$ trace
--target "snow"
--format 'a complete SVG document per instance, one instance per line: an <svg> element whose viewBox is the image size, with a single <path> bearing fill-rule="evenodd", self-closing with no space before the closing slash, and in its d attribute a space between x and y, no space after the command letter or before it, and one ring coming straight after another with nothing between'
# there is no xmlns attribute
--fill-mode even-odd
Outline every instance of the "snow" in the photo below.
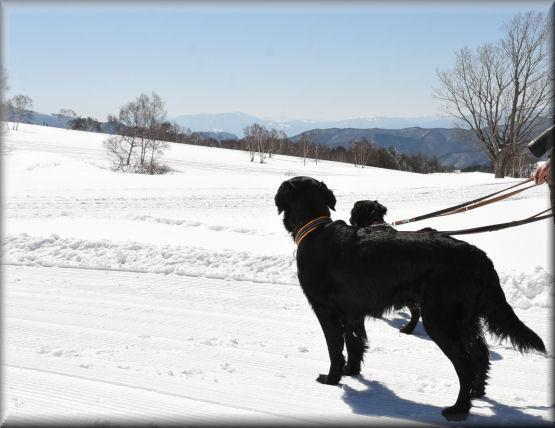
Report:
<svg viewBox="0 0 555 428"><path fill-rule="evenodd" d="M282 180L304 174L324 181L334 192L338 202L332 218L347 220L354 201L375 198L388 207L387 221L409 218L490 193L519 181L511 178L497 180L487 173L467 173L423 175L322 161L303 164L302 159L275 155L264 164L249 162L248 153L223 149L172 144L163 158L173 171L161 177L112 173L102 145L106 135L21 124L18 131L4 131L2 156L4 349L3 368L3 418L12 423L53 422L225 423L230 422L334 425L338 423L451 425L440 414L441 408L454 402L459 388L453 367L428 337L420 322L412 336L397 332L409 316L407 310L394 312L380 320L368 319L369 348L360 377L345 377L337 387L315 383L316 376L328 368L327 348L320 328L297 282L293 239L286 233L272 199ZM521 355L507 344L489 338L492 366L486 399L476 400L465 425L553 425L550 366L554 354L550 329L553 297L552 222L545 220L512 229L459 237L484 249L496 265L505 294L520 318L542 337L550 353ZM429 226L445 231L521 219L548 208L548 188L543 184L504 201L465 213L398 226L398 230L414 230Z"/></svg>

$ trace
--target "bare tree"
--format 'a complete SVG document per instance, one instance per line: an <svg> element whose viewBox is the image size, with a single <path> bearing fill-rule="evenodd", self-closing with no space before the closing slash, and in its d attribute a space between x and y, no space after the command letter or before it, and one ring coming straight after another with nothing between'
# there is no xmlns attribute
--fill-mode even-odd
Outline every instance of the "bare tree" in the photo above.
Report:
<svg viewBox="0 0 555 428"><path fill-rule="evenodd" d="M359 166L362 168L369 163L368 161L373 148L372 143L365 138L364 137L361 141L353 140L350 141L349 146L353 156L353 162L355 167Z"/></svg>
<svg viewBox="0 0 555 428"><path fill-rule="evenodd" d="M274 128L272 128L269 132L268 136L269 140L268 145L268 158L271 158L273 153L278 153L279 147L280 146L279 135L278 131Z"/></svg>
<svg viewBox="0 0 555 428"><path fill-rule="evenodd" d="M1 99L0 110L0 120L5 121L7 118L7 103L5 99L5 94L9 87L7 81L8 77L7 72L3 66L0 72L0 93Z"/></svg>
<svg viewBox="0 0 555 428"><path fill-rule="evenodd" d="M31 98L25 95L19 94L11 98L8 102L8 107L12 112L14 116L14 123L11 129L18 130L18 126L21 121L29 120L32 116L32 112L30 110L32 107L32 102Z"/></svg>
<svg viewBox="0 0 555 428"><path fill-rule="evenodd" d="M247 150L249 153L250 162L254 162L255 152L256 154L254 135L253 137L253 133L251 130L252 126L246 126L243 131L245 137L244 138L247 146Z"/></svg>
<svg viewBox="0 0 555 428"><path fill-rule="evenodd" d="M62 108L57 115L59 116L72 117L74 118L79 117L77 113L71 109Z"/></svg>
<svg viewBox="0 0 555 428"><path fill-rule="evenodd" d="M58 120L63 121L66 117L73 118L78 118L79 116L76 112L71 109L61 108L57 114ZM69 125L69 120L67 120L65 124L67 130L69 128L68 123Z"/></svg>
<svg viewBox="0 0 555 428"><path fill-rule="evenodd" d="M321 148L320 144L316 143L315 139L312 143L311 150L312 148L313 157L316 164L318 164L320 148Z"/></svg>
<svg viewBox="0 0 555 428"><path fill-rule="evenodd" d="M287 150L288 135L282 130L278 130L278 138L279 144L278 153L280 154L284 154Z"/></svg>
<svg viewBox="0 0 555 428"><path fill-rule="evenodd" d="M128 172L130 164L130 159L133 151L128 147L129 140L125 139L120 136L112 136L104 141L103 144L109 155L110 159L112 163L112 169L115 171L119 171Z"/></svg>
<svg viewBox="0 0 555 428"><path fill-rule="evenodd" d="M303 160L303 165L306 165L306 161L310 153L310 151L315 141L315 132L314 131L310 132L306 132L302 134L299 139L298 143L301 153Z"/></svg>
<svg viewBox="0 0 555 428"><path fill-rule="evenodd" d="M8 105L5 96L7 90L9 90L7 70L3 66L0 72L0 121L2 121L0 132L3 134L9 127L7 122L8 118ZM2 149L6 148L2 144ZM4 120L6 122L4 125Z"/></svg>
<svg viewBox="0 0 555 428"><path fill-rule="evenodd" d="M113 160L113 166L115 170L152 174L165 172L167 168L158 164L158 158L167 147L167 143L159 141L157 138L160 133L161 124L166 115L163 100L156 94L152 92L152 97L142 94L134 101L128 103L120 109L118 120L112 115L108 116L110 123L114 123L116 131L122 134L118 136L110 138L104 142L105 147Z"/></svg>
<svg viewBox="0 0 555 428"><path fill-rule="evenodd" d="M553 76L548 57L548 39L551 29L551 23L543 14L531 11L524 14L519 14L503 27L505 37L497 43L485 44L477 49L475 53L466 47L455 53L456 59L453 69L436 72L442 86L434 89L434 96L442 102L444 110L448 116L455 118L455 126L471 135L478 148L489 157L494 166L495 178L504 178L507 164L513 154L518 153L517 147L526 144L539 132L546 115L551 114L548 110L553 100L552 80Z"/></svg>
<svg viewBox="0 0 555 428"><path fill-rule="evenodd" d="M263 126L255 123L254 125L248 126L244 128L245 139L246 139L250 156L250 160L252 163L257 152L259 156L259 162L264 163L266 156L267 158L268 143L270 139L270 132Z"/></svg>
<svg viewBox="0 0 555 428"><path fill-rule="evenodd" d="M180 136L182 135L186 135L191 133L190 129L186 129L181 126L175 122L172 122L170 126L170 130L169 130L174 136L174 141L178 143L183 141L180 141Z"/></svg>

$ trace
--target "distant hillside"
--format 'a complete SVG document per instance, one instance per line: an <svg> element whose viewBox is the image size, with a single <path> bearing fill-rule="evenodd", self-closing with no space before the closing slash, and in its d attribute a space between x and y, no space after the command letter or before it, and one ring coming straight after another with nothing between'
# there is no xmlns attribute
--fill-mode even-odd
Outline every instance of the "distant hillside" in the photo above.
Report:
<svg viewBox="0 0 555 428"><path fill-rule="evenodd" d="M72 117L57 114L47 114L31 111L31 119L24 122L36 125L50 126L58 128L65 128L68 121L76 118ZM213 138L218 141L229 140L234 140L238 139L236 135L228 132L214 132L209 131L205 132L197 132L195 133L203 138ZM100 122L103 132L110 134L114 133L113 125L107 122ZM8 111L8 121L14 121L14 115L12 111Z"/></svg>
<svg viewBox="0 0 555 428"><path fill-rule="evenodd" d="M317 143L334 148L340 146L347 148L351 140L360 140L364 138L375 143L378 148L393 146L401 153L406 154L420 153L429 158L436 157L442 166L458 169L489 163L489 159L472 144L471 136L455 129L443 126L433 126L448 123L447 119L429 117L413 118L364 118L340 121L279 121L259 118L239 113L185 115L168 119L169 122L175 122L189 129L202 138L213 138L220 142L226 140L235 140L243 136L243 127L257 123L269 129L273 128L285 131L292 141L298 141L300 136L308 132L314 132ZM64 128L71 117L33 112L33 117L29 123ZM425 123L428 127L406 126L401 129L389 129L395 125ZM110 134L115 132L109 123L101 122L103 132ZM553 122L546 118L546 127ZM379 123L381 127L370 127ZM296 129L301 130L296 133L290 132Z"/></svg>
<svg viewBox="0 0 555 428"><path fill-rule="evenodd" d="M437 157L441 165L458 169L470 166L488 163L489 159L479 151L471 141L469 136L455 129L439 128L427 129L416 127L394 130L377 128L365 129L356 129L352 128L344 129L335 128L327 129L317 129L300 134L291 138L294 141L298 141L303 134L314 131L316 142L334 148L340 146L347 148L351 140L360 140L364 138L375 143L378 148L394 146L402 153L407 154L420 153L430 158Z"/></svg>

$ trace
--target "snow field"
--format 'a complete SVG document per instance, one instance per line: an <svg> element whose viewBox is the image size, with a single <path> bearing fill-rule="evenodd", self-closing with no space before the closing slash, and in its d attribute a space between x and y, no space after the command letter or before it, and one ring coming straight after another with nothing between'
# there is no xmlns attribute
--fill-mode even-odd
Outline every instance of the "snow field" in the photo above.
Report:
<svg viewBox="0 0 555 428"><path fill-rule="evenodd" d="M115 421L217 423L233 421L329 425L345 422L370 424L403 423L450 425L439 412L457 398L458 382L451 364L429 339L420 323L412 337L397 332L407 320L407 312L393 312L382 319L366 321L370 342L361 377L343 379L339 387L322 386L313 380L328 369L328 357L322 332L297 282L293 239L286 234L272 199L281 181L296 175L315 176L334 190L338 202L332 218L347 220L354 201L375 198L388 207L388 222L446 207L509 186L515 179L494 180L491 175L478 173L422 175L326 162L302 164L300 159L276 156L263 165L249 162L245 152L172 144L165 158L173 173L157 177L111 173L101 145L105 135L20 124L20 132L8 131L3 142L3 298L5 343L3 395L8 422L61 421L102 423ZM524 355L490 338L492 367L486 399L475 401L466 425L553 424L550 366L554 354L551 336L553 285L551 223L544 221L504 231L459 237L483 248L496 264L507 298L521 319L541 336L550 352L547 357L537 354ZM399 226L399 230L415 230L426 226L450 230L523 218L547 208L547 186L539 186L507 200L471 212Z"/></svg>

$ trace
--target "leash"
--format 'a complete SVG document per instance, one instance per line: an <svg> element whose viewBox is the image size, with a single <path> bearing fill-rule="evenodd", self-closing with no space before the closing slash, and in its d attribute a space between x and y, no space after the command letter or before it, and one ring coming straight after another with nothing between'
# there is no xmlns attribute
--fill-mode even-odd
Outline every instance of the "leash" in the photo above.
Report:
<svg viewBox="0 0 555 428"><path fill-rule="evenodd" d="M486 199L527 183L535 179L531 177L525 180L507 188L494 192L476 199L443 209L419 216L414 218L396 221L389 224L393 226L414 222L435 217L454 214L483 206L509 197L536 186L536 184L520 189L487 201Z"/></svg>
<svg viewBox="0 0 555 428"><path fill-rule="evenodd" d="M527 218L520 220L496 224L472 228L459 230L447 231L422 231L425 233L440 233L450 235L454 235L473 234L478 233L495 231L518 226L549 218L554 216L553 213L545 215L540 215L546 212L551 210L551 208L548 209ZM402 233L423 233L416 231L407 231Z"/></svg>
<svg viewBox="0 0 555 428"><path fill-rule="evenodd" d="M521 192L528 189L537 186L534 184L521 189L517 190L504 195L499 196L490 200L483 201L475 204L463 207L453 211L442 214L440 216L452 215L458 213L463 212L477 208L505 199Z"/></svg>

